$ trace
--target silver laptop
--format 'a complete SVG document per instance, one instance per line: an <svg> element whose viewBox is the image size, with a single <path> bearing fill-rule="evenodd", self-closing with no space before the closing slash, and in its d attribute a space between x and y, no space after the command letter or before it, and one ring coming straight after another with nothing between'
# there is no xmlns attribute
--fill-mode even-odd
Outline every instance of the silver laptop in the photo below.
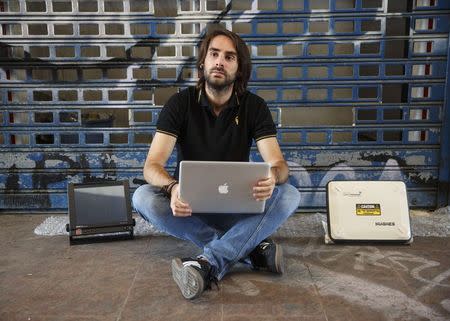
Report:
<svg viewBox="0 0 450 321"><path fill-rule="evenodd" d="M221 213L261 213L264 211L265 201L257 201L253 196L253 186L261 179L269 177L270 171L270 164L261 162L257 163L243 162L223 162L201 161L182 161L180 164L180 173L179 177L180 185L180 198L191 206L193 214L198 213L206 213L210 214Z"/></svg>

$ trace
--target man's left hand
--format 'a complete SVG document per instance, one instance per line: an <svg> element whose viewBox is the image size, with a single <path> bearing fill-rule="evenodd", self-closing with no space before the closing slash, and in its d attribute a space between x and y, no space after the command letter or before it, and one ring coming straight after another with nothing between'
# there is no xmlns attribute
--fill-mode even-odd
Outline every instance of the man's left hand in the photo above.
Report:
<svg viewBox="0 0 450 321"><path fill-rule="evenodd" d="M275 187L276 181L273 175L266 179L260 180L257 183L253 188L253 195L255 199L259 201L263 201L269 199L272 195L273 191Z"/></svg>

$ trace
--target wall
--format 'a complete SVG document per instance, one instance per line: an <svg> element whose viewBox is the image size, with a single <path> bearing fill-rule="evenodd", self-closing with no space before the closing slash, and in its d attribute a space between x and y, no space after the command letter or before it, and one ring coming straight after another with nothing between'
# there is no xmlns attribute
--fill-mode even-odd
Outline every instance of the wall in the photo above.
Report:
<svg viewBox="0 0 450 321"><path fill-rule="evenodd" d="M448 203L448 161L448 142L443 146L442 130L448 128L447 69L450 2L428 0L370 0L310 1L278 0L216 1L66 0L0 1L0 90L2 131L0 137L0 209L4 212L66 211L66 183L126 179L134 189L142 178L142 168L160 109L171 94L196 82L195 58L198 44L206 28L219 24L240 34L249 45L254 65L250 89L267 100L279 130L278 138L291 170L291 181L303 194L300 210L324 209L325 203L325 186L330 179L400 179L407 183L410 206L429 208ZM176 160L173 154L168 164L169 171L174 169ZM252 151L252 160L260 160L257 150Z"/></svg>

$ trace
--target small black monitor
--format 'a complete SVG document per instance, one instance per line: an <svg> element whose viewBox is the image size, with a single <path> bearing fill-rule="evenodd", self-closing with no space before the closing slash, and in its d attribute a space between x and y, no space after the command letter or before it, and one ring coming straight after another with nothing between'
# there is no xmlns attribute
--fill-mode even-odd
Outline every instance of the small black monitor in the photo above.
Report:
<svg viewBox="0 0 450 321"><path fill-rule="evenodd" d="M69 232L71 244L76 239L80 239L90 237L103 237L107 236L110 238L117 236L122 239L124 235L133 237L133 230L134 220L132 219L130 198L128 181L114 181L112 182L98 183L78 184L70 183L68 187L69 217L70 223L67 229Z"/></svg>

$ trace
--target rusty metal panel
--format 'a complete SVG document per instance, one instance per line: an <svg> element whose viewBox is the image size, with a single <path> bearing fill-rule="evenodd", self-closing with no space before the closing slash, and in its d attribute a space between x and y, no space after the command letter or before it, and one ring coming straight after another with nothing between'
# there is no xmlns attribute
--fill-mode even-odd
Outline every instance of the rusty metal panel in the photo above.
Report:
<svg viewBox="0 0 450 321"><path fill-rule="evenodd" d="M291 169L290 180L303 194L300 210L324 209L325 203L325 185L331 179L401 179L407 183L410 205L418 207L436 208L438 195L447 178L449 164L442 163L448 153L448 139L443 139L442 132L448 132L448 62L450 4L445 1L423 0L406 1L384 0L279 0L275 1L259 0L178 0L157 1L141 0L32 0L0 0L0 190L0 210L18 212L65 211L67 206L65 191L68 182L83 182L96 180L129 179L133 190L142 179L142 169L160 109L171 94L196 82L195 58L198 44L206 28L219 24L240 34L250 47L254 67L249 89L266 99L279 130L278 138ZM166 168L172 172L176 161L173 154ZM252 160L260 159L257 150L252 149Z"/></svg>

